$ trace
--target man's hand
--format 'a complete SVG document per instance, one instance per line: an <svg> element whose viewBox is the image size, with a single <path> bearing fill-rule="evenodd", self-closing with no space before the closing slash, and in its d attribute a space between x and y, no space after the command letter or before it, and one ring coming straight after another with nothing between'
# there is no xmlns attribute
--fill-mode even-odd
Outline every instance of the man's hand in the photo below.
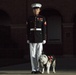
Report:
<svg viewBox="0 0 76 75"><path fill-rule="evenodd" d="M27 40L28 45L29 44L29 40Z"/></svg>
<svg viewBox="0 0 76 75"><path fill-rule="evenodd" d="M42 40L44 41L41 43L45 44L46 42L46 40Z"/></svg>

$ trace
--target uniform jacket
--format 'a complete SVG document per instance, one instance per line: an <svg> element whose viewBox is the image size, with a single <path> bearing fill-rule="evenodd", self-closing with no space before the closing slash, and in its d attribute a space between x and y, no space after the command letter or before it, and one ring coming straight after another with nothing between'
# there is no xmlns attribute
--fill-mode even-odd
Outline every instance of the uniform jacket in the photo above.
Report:
<svg viewBox="0 0 76 75"><path fill-rule="evenodd" d="M30 16L27 22L27 40L29 40L31 44L32 43L39 43L44 41L42 40L46 40L46 21L44 17L40 15L36 16L32 15L34 16ZM42 30L39 31L36 30L30 31L31 28L36 29L38 28Z"/></svg>

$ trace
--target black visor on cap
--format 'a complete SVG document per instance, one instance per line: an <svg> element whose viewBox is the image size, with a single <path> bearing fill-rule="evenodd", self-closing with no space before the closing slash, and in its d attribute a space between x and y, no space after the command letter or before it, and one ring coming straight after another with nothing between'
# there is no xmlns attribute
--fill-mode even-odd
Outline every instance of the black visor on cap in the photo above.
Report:
<svg viewBox="0 0 76 75"><path fill-rule="evenodd" d="M40 7L35 7L32 9L38 9Z"/></svg>

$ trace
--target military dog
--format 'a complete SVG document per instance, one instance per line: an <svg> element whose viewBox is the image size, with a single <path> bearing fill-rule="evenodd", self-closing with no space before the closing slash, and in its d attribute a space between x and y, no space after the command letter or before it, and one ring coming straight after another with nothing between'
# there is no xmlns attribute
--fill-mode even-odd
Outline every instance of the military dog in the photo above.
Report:
<svg viewBox="0 0 76 75"><path fill-rule="evenodd" d="M54 56L47 56L47 55L43 54L40 56L39 63L40 63L40 70L41 70L41 73L44 73L45 66L46 66L47 72L49 74L50 73L50 67L52 66L53 69L53 73L56 73L55 68L56 67L56 60ZM44 65L46 65L44 66Z"/></svg>

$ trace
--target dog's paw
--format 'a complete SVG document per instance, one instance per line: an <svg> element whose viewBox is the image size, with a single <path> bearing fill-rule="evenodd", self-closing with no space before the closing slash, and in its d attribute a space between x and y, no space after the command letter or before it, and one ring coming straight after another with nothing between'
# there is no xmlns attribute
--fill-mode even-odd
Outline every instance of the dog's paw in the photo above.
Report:
<svg viewBox="0 0 76 75"><path fill-rule="evenodd" d="M47 70L47 74L50 74L49 70L48 72Z"/></svg>
<svg viewBox="0 0 76 75"><path fill-rule="evenodd" d="M50 74L48 71L47 74Z"/></svg>
<svg viewBox="0 0 76 75"><path fill-rule="evenodd" d="M42 72L40 73L44 74L44 72Z"/></svg>
<svg viewBox="0 0 76 75"><path fill-rule="evenodd" d="M54 70L53 73L56 73Z"/></svg>
<svg viewBox="0 0 76 75"><path fill-rule="evenodd" d="M41 73L44 74L44 72Z"/></svg>

